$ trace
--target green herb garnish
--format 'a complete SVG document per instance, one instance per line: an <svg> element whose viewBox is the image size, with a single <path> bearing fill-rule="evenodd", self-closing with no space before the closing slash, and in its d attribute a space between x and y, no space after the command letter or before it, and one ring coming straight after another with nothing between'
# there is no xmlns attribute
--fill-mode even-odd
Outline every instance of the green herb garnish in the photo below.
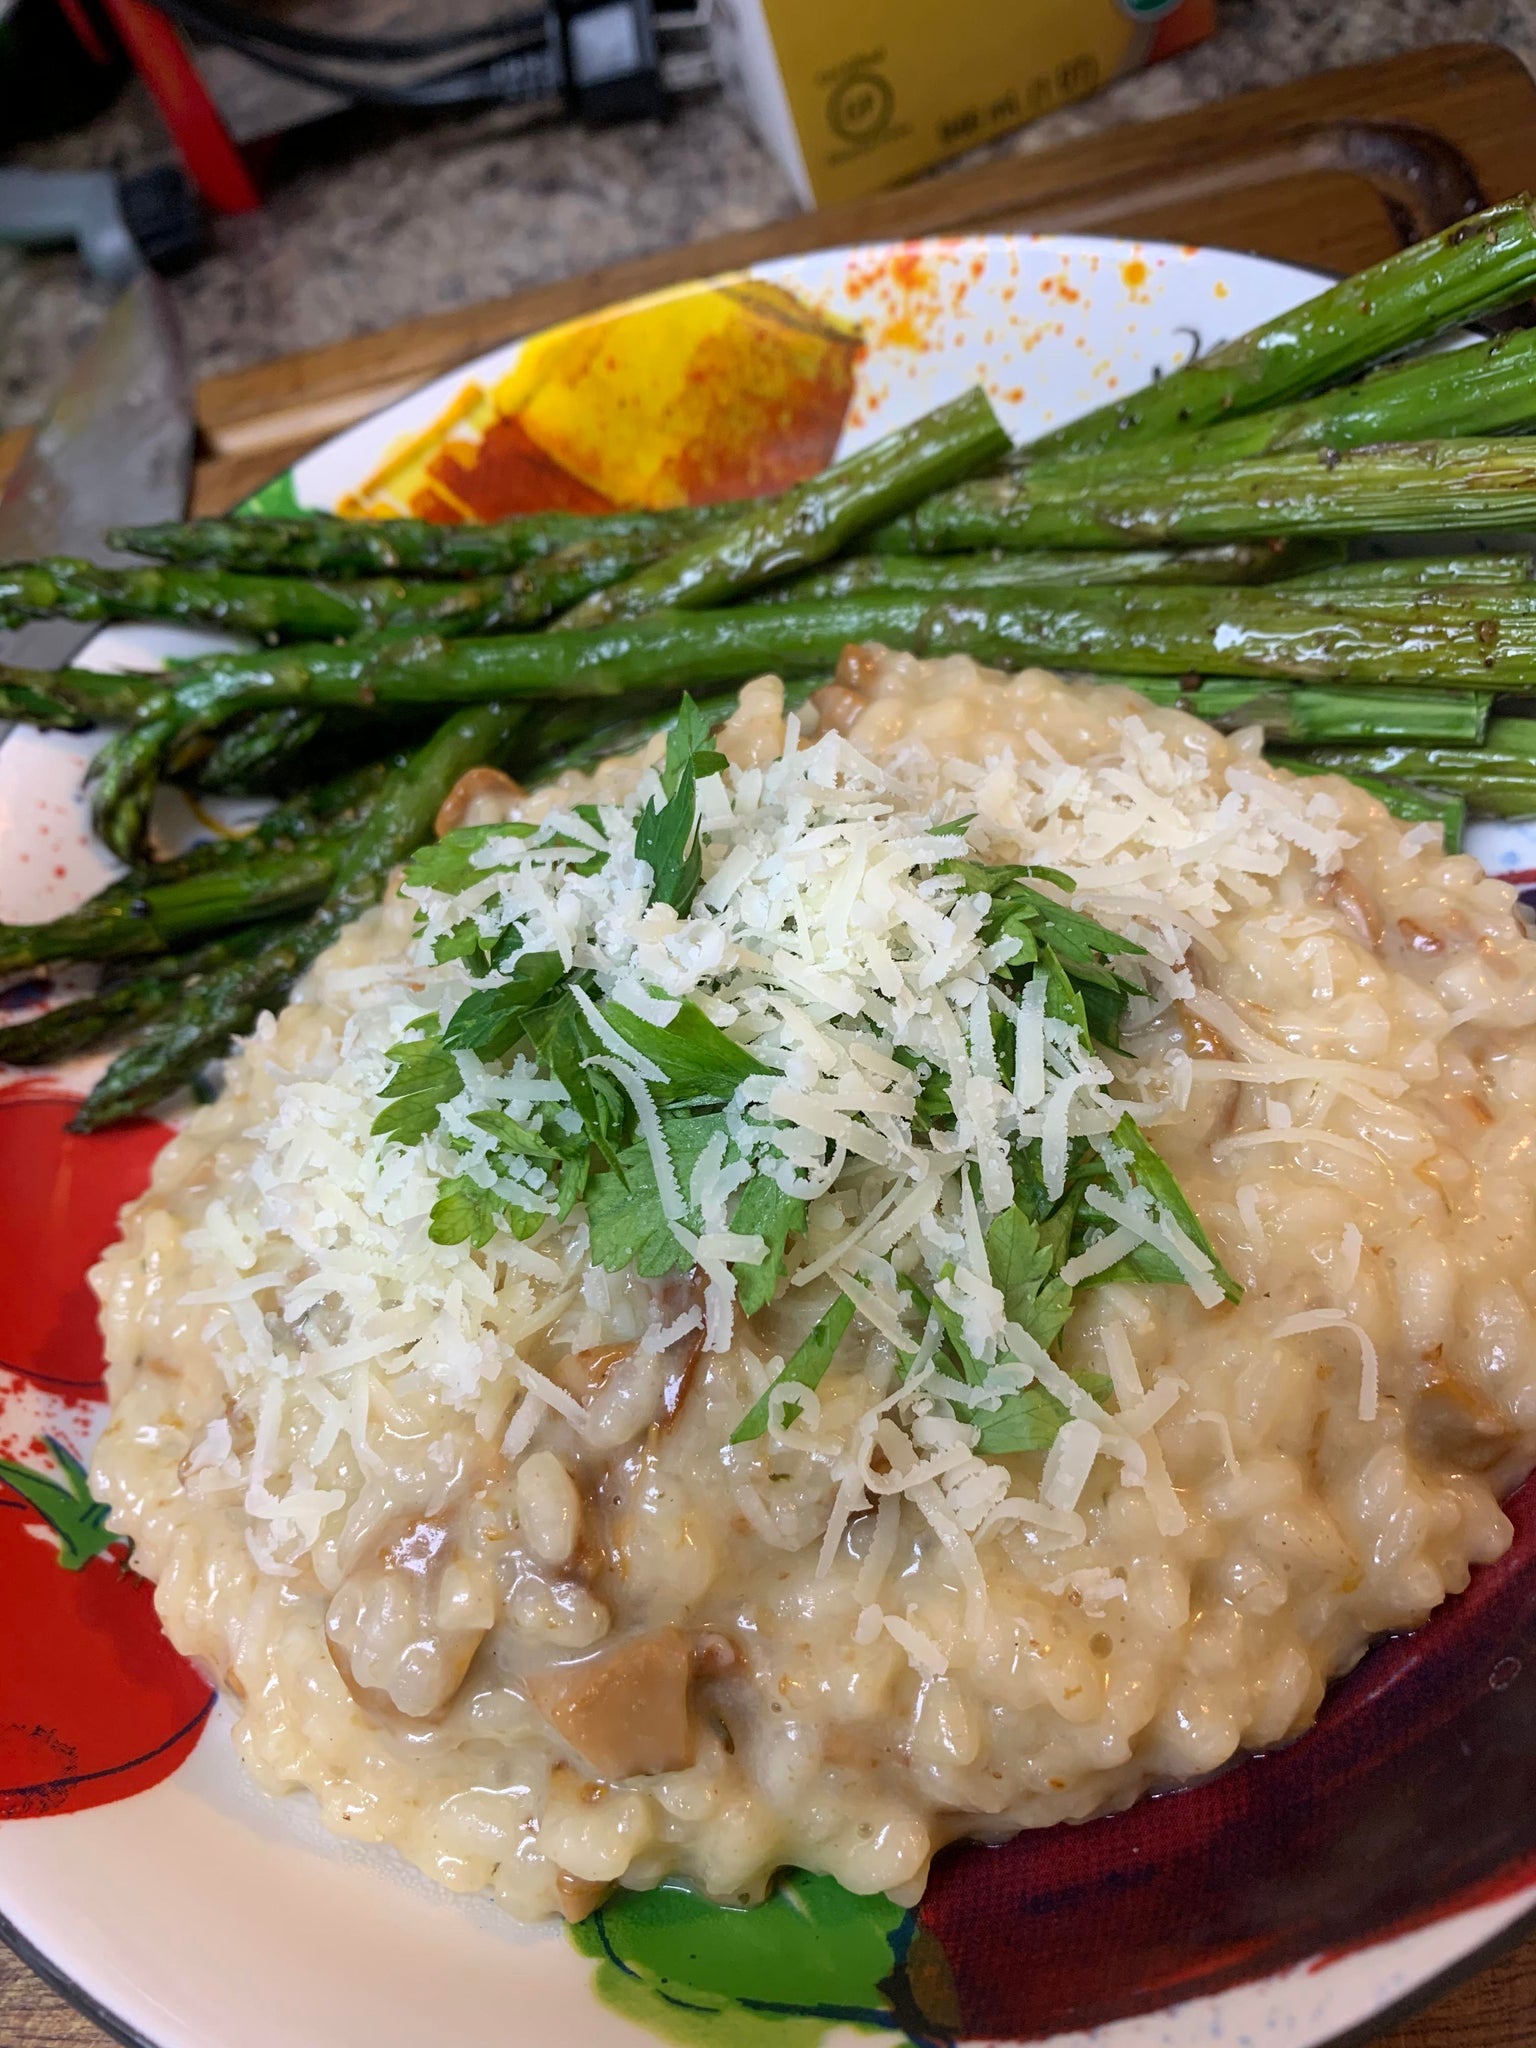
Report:
<svg viewBox="0 0 1536 2048"><path fill-rule="evenodd" d="M841 1293L730 1436L733 1445L759 1439L767 1430L772 1393L781 1386L797 1385L811 1390L818 1386L841 1343L854 1314L854 1303ZM791 1422L798 1419L798 1410L792 1416L786 1404L785 1419Z"/></svg>
<svg viewBox="0 0 1536 2048"><path fill-rule="evenodd" d="M743 1080L772 1071L713 1024L695 1002L684 1000L667 1026L657 1026L619 1004L606 1004L603 1017L622 1038L663 1073L666 1082L657 1089L661 1100L690 1099L728 1101Z"/></svg>
<svg viewBox="0 0 1536 2048"><path fill-rule="evenodd" d="M690 1267L693 1258L675 1234L663 1210L649 1146L636 1141L620 1152L617 1170L595 1174L586 1191L592 1262L612 1272L633 1265L640 1277L655 1278ZM763 1261L732 1267L743 1313L754 1314L778 1292L788 1236L805 1228L805 1202L784 1194L772 1177L758 1172L742 1186L730 1215L731 1231L763 1237L768 1250ZM663 1115L661 1130L684 1201L683 1227L697 1237L703 1222L687 1197L693 1172L710 1141L726 1135L725 1117L720 1113ZM739 1153L728 1141L723 1155L726 1165L740 1158Z"/></svg>
<svg viewBox="0 0 1536 2048"><path fill-rule="evenodd" d="M381 1091L388 1104L373 1121L372 1133L407 1145L419 1142L437 1127L441 1106L461 1093L464 1083L456 1057L444 1047L436 1016L418 1019L412 1029L421 1035L402 1039L389 1048L388 1056L395 1064L395 1070Z"/></svg>
<svg viewBox="0 0 1536 2048"><path fill-rule="evenodd" d="M710 730L706 717L686 693L668 734L661 778L667 801L659 809L654 798L647 801L636 826L635 853L650 866L653 878L651 901L670 905L681 917L689 914L702 877L702 851L697 830L696 785L699 777L717 773L727 765L725 757L709 747Z"/></svg>

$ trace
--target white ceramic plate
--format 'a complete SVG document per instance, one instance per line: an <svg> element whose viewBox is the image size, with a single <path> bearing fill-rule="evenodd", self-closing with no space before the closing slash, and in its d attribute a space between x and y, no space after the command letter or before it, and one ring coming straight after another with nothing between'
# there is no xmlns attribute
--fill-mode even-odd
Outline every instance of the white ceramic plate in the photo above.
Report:
<svg viewBox="0 0 1536 2048"><path fill-rule="evenodd" d="M1016 437L1036 433L1311 295L1320 280L1287 266L1218 252L1067 237L1002 237L819 253L679 290L487 355L334 439L261 494L262 509L412 509L424 492L486 498L489 459L554 464L587 495L666 501L709 424L697 366L714 361L726 397L757 394L763 417L735 451L738 489L772 453L771 408L802 437L802 468L855 448L981 379ZM588 2048L633 2048L649 2036L599 1995L599 1973L560 1930L522 1930L482 1899L451 1898L387 1853L346 1848L321 1830L305 1797L272 1803L244 1783L218 1707L201 1727L168 1727L163 1762L190 1752L161 1782L115 1799L104 1771L90 1806L0 1822L0 1913L21 1948L124 2039L166 2048L420 2048L423 2041L542 2048L556 2037ZM1376 2020L1536 1908L1536 1886L1516 1887L1401 1936L1079 2033L1054 2033L1055 2048L1090 2040L1111 2048L1248 2040L1310 2048ZM0 917L51 917L98 886L111 870L85 829L77 782L90 742L17 733L0 750ZM856 2038L846 2023L717 2006L708 2017L674 2008L646 2021L666 2039L729 2048L810 2048ZM94 1390L41 1385L36 1374L0 1374L0 1455L49 1433L83 1451L101 1417ZM112 1625L81 1646L62 1642L75 1620L10 1613L0 1572L0 1799L5 1798L4 1725L28 1714L24 1620L60 1654L96 1659L110 1700ZM118 628L97 637L94 666L141 667L206 643L172 629ZM1476 848L1497 869L1536 867L1530 833L1483 827ZM604 415L603 375L621 395L624 431L603 429ZM123 1194L143 1166L125 1158ZM158 1769L138 1755L132 1784Z"/></svg>

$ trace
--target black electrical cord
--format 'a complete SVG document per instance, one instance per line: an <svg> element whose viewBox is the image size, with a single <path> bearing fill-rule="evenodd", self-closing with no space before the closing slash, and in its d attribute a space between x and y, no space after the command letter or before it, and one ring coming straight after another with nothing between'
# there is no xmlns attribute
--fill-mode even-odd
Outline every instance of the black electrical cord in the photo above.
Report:
<svg viewBox="0 0 1536 2048"><path fill-rule="evenodd" d="M203 40L232 49L273 72L351 102L402 108L434 108L487 100L514 107L562 100L570 114L592 125L665 116L670 104L658 51L652 0L616 0L628 17L630 49L615 64L609 47L585 47L572 27L585 14L610 11L615 0L553 0L542 9L503 16L480 26L409 39L343 37L285 26L235 0L151 0L163 14ZM474 50L479 54L422 75L389 75L403 62Z"/></svg>
<svg viewBox="0 0 1536 2048"><path fill-rule="evenodd" d="M238 37L247 42L267 44L303 55L363 63L404 62L425 59L494 42L511 47L523 47L530 36L542 42L545 34L543 10L527 9L478 24L416 37L370 37L332 34L289 24L231 0L156 0L162 11L205 33L217 29L221 39Z"/></svg>
<svg viewBox="0 0 1536 2048"><path fill-rule="evenodd" d="M433 107L493 99L509 104L531 104L560 95L561 77L558 62L549 49L543 15L512 16L502 25L519 24L516 38L476 61L400 82L326 69L292 56L281 56L212 11L205 0L152 0L160 12L206 40L235 50L274 72L353 102L399 107ZM398 50L388 45L365 45L373 62L386 55L398 62ZM221 8L218 13L243 17L246 10Z"/></svg>

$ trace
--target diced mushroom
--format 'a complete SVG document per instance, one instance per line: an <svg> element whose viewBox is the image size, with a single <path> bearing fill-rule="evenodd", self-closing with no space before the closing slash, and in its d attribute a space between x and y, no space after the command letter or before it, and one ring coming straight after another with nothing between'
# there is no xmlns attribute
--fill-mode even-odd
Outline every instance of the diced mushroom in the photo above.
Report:
<svg viewBox="0 0 1536 2048"><path fill-rule="evenodd" d="M530 1701L551 1727L592 1770L609 1780L685 1770L694 1759L695 1743L688 1698L693 1665L693 1645L681 1629L667 1628L649 1636L634 1638L602 1653L531 1675L526 1682Z"/></svg>
<svg viewBox="0 0 1536 2048"><path fill-rule="evenodd" d="M1172 1005L1172 1013L1183 1048L1191 1056L1228 1060L1233 1059L1233 1053L1223 1036L1188 1004L1181 1000Z"/></svg>
<svg viewBox="0 0 1536 2048"><path fill-rule="evenodd" d="M731 1637L717 1630L705 1629L698 1634L693 1648L693 1667L697 1676L704 1679L724 1676L736 1668L741 1661L741 1652Z"/></svg>
<svg viewBox="0 0 1536 2048"><path fill-rule="evenodd" d="M1459 1099L1474 1123L1486 1129L1492 1127L1496 1120L1495 1113L1484 1096L1473 1091L1463 1091Z"/></svg>
<svg viewBox="0 0 1536 2048"><path fill-rule="evenodd" d="M420 1517L406 1524L370 1558L353 1567L331 1598L326 1615L326 1640L339 1672L358 1696L383 1695L398 1712L414 1720L438 1715L454 1698L495 1615L494 1597L476 1570L462 1563L447 1518Z"/></svg>
<svg viewBox="0 0 1536 2048"><path fill-rule="evenodd" d="M1438 1465L1465 1471L1484 1471L1499 1463L1511 1450L1518 1434L1513 1424L1487 1396L1460 1380L1447 1375L1436 1378L1420 1391L1410 1414L1410 1436L1418 1453Z"/></svg>
<svg viewBox="0 0 1536 2048"><path fill-rule="evenodd" d="M816 691L808 701L818 716L820 731L833 730L846 737L852 730L858 718L868 707L869 700L857 689L841 682L833 682Z"/></svg>
<svg viewBox="0 0 1536 2048"><path fill-rule="evenodd" d="M1232 1079L1201 1076L1201 1093L1191 1111L1191 1132L1198 1128L1208 1140L1232 1131L1241 1095L1240 1083ZM1184 1001L1172 1005L1167 1017L1180 1048L1194 1060L1230 1061L1234 1054L1222 1034Z"/></svg>
<svg viewBox="0 0 1536 2048"><path fill-rule="evenodd" d="M454 785L438 810L433 825L438 838L462 826L501 822L509 816L513 806L526 794L520 785L501 771L487 766L478 766L465 772Z"/></svg>
<svg viewBox="0 0 1536 2048"><path fill-rule="evenodd" d="M867 698L869 685L887 659L887 651L876 643L847 643L843 649L834 672L834 682Z"/></svg>
<svg viewBox="0 0 1536 2048"><path fill-rule="evenodd" d="M1397 921L1397 928L1404 945L1410 952L1423 956L1436 956L1445 950L1445 940L1416 921L1406 917L1400 917Z"/></svg>
<svg viewBox="0 0 1536 2048"><path fill-rule="evenodd" d="M566 1354L551 1370L551 1377L584 1405L601 1391L614 1371L633 1354L634 1346L627 1344L600 1347Z"/></svg>
<svg viewBox="0 0 1536 2048"><path fill-rule="evenodd" d="M1335 872L1324 887L1324 895L1343 915L1366 945L1376 952L1380 950L1385 933L1379 906L1347 869L1342 868Z"/></svg>
<svg viewBox="0 0 1536 2048"><path fill-rule="evenodd" d="M705 1275L697 1266L686 1275L672 1274L662 1280L656 1292L656 1311L666 1328L692 1310L698 1315L694 1326L682 1332L663 1354L662 1409L665 1427L675 1421L687 1396L704 1338Z"/></svg>
<svg viewBox="0 0 1536 2048"><path fill-rule="evenodd" d="M669 1275L654 1291L651 1310L652 1327L664 1330L696 1311L690 1322L667 1347L659 1351L636 1345L609 1346L568 1354L551 1368L551 1376L581 1402L588 1415L588 1446L610 1448L632 1440L659 1418L663 1428L671 1424L684 1404L703 1339L704 1277L696 1269L686 1275Z"/></svg>
<svg viewBox="0 0 1536 2048"><path fill-rule="evenodd" d="M563 1870L556 1877L556 1891L561 1913L567 1923L574 1924L584 1920L602 1904L613 1889L612 1883L579 1878Z"/></svg>

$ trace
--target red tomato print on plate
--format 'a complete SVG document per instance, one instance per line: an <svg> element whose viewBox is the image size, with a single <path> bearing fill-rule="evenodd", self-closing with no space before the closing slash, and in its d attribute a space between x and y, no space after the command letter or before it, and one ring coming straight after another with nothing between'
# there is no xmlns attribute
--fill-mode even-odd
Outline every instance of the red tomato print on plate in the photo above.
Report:
<svg viewBox="0 0 1536 2048"><path fill-rule="evenodd" d="M102 1527L105 1509L89 1497L84 1469L52 1438L44 1445L54 1470L0 1458L0 1633L15 1652L0 1662L0 1821L71 1811L128 1797L170 1775L192 1749L212 1703L213 1693L197 1671L171 1648L155 1615L151 1585L127 1569L125 1542Z"/></svg>
<svg viewBox="0 0 1536 2048"><path fill-rule="evenodd" d="M103 1527L105 1509L89 1497L84 1467L60 1441L46 1438L0 1461L0 1728L0 1822L74 1810L126 1798L168 1777L193 1748L213 1700L207 1682L167 1643L155 1615L151 1586L128 1569L126 1545ZM170 1131L147 1121L99 1136L75 1137L65 1129L77 1100L25 1084L0 1092L0 1362L40 1387L96 1410L104 1362L86 1272L115 1234L117 1210L147 1185L151 1163ZM0 1427L8 1420L0 1391Z"/></svg>
<svg viewBox="0 0 1536 2048"><path fill-rule="evenodd" d="M43 1385L63 1390L98 1386L104 1366L93 1298L85 1274L115 1236L118 1210L147 1186L152 1161L171 1133L164 1124L143 1119L92 1136L73 1135L66 1128L79 1100L23 1083L0 1091L0 1364Z"/></svg>

